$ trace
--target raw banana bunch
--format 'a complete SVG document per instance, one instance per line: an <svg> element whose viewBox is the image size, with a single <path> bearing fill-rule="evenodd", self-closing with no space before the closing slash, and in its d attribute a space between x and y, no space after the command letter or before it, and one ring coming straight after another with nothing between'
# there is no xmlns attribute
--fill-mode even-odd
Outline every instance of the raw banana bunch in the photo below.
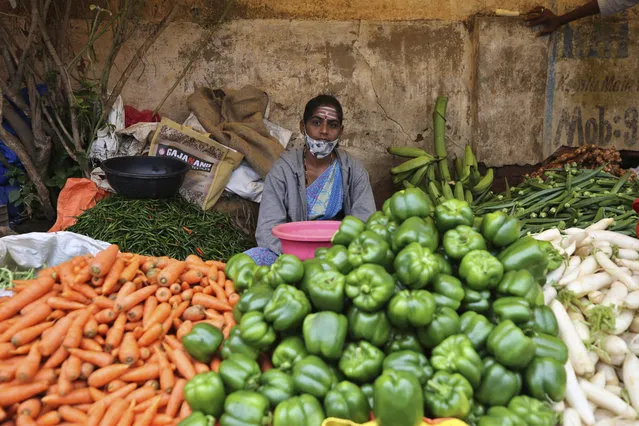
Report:
<svg viewBox="0 0 639 426"><path fill-rule="evenodd" d="M401 164L391 169L394 184L404 184L404 186L413 187L421 186L431 170L434 172L434 166L437 159L422 149L409 147L390 147L387 151L394 155L404 157L409 159Z"/></svg>
<svg viewBox="0 0 639 426"><path fill-rule="evenodd" d="M456 179L457 182L461 182L465 189L469 189L474 196L478 196L484 193L490 189L492 185L494 177L494 173L492 168L488 169L487 173L483 176L480 175L476 158L470 145L466 145L464 152L463 160L458 157L454 160Z"/></svg>

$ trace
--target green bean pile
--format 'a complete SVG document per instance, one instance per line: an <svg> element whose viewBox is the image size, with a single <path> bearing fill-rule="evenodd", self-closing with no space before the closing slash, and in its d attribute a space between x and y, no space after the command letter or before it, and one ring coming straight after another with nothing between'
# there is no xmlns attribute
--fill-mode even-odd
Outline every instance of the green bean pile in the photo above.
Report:
<svg viewBox="0 0 639 426"><path fill-rule="evenodd" d="M226 214L215 210L205 212L178 197L164 200L133 200L114 195L100 201L96 205L79 216L77 222L66 230L118 245L122 251L154 256L167 256L178 259L184 259L190 254L196 254L203 258L225 261L234 254L245 250L253 246L251 239L232 224L230 217Z"/></svg>
<svg viewBox="0 0 639 426"><path fill-rule="evenodd" d="M635 236L635 230L639 216L632 210L632 203L639 195L639 184L631 173L618 177L603 171L603 167L593 170L580 168L573 162L562 169L549 169L544 172L544 180L540 177L530 178L515 188L507 188L505 193L496 195L489 193L484 199L476 200L475 213L479 215L499 210L518 217L522 222L522 233L535 233L554 227L562 229L570 227L586 227L603 218L615 218L615 223L610 230L628 235Z"/></svg>

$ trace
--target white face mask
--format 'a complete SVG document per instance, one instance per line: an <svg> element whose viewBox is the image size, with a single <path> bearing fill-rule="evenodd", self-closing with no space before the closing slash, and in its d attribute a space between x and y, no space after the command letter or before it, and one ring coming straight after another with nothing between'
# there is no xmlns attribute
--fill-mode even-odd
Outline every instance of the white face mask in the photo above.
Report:
<svg viewBox="0 0 639 426"><path fill-rule="evenodd" d="M330 155L338 143L339 142L339 138L331 142L322 140L316 140L312 138L307 134L305 136L306 143L311 153L318 159L322 159Z"/></svg>

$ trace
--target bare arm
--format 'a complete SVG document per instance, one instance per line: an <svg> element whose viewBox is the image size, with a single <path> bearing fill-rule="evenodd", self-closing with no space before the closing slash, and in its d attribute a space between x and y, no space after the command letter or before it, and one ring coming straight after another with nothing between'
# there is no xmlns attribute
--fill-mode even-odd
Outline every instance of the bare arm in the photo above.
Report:
<svg viewBox="0 0 639 426"><path fill-rule="evenodd" d="M598 0L592 0L587 3L568 13L558 16L548 9L543 7L536 7L528 13L525 19L529 26L542 26L542 29L538 35L546 35L551 33L561 26L574 21L590 16L600 14L600 9Z"/></svg>

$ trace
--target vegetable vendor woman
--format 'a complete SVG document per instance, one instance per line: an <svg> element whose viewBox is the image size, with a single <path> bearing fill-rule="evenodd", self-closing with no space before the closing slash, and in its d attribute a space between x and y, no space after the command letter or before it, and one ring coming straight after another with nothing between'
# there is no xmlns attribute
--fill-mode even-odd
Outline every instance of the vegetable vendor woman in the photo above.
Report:
<svg viewBox="0 0 639 426"><path fill-rule="evenodd" d="M320 95L310 100L306 105L300 127L301 132L305 139L305 148L285 152L274 165L266 177L259 213L256 234L258 246L245 252L259 265L271 265L281 253L281 244L278 238L272 235L272 228L285 222L316 220L340 220L346 215L353 215L364 221L376 210L368 173L358 161L339 148L339 143L343 130L343 112L341 104L334 96Z"/></svg>

